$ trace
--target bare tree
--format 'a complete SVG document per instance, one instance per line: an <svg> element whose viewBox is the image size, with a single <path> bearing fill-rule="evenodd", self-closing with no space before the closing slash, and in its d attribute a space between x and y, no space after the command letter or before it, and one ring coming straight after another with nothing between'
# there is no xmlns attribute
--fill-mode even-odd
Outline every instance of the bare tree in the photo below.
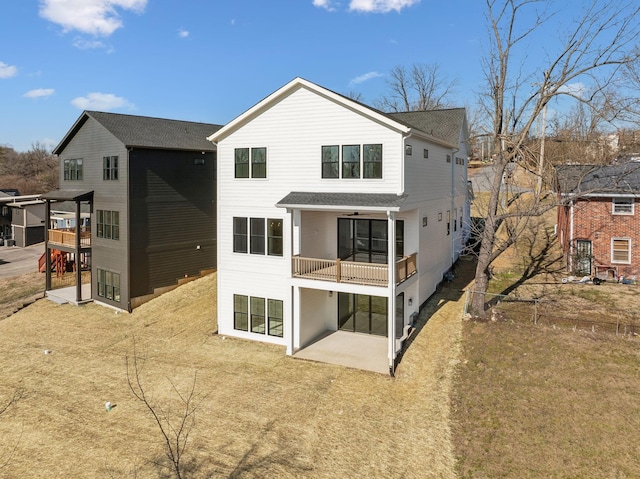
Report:
<svg viewBox="0 0 640 479"><path fill-rule="evenodd" d="M376 107L384 111L392 112L411 111L421 111L446 108L450 106L449 99L456 84L455 80L450 80L441 73L438 64L414 64L408 69L403 66L396 66L391 70L387 84L390 91L388 95L384 96L374 103Z"/></svg>
<svg viewBox="0 0 640 479"><path fill-rule="evenodd" d="M4 404L0 405L0 416L2 416L6 411L17 403L23 396L23 389L16 389L10 398L5 401ZM0 463L0 470L4 469L8 465L16 450L18 446L20 438L19 437L8 456Z"/></svg>
<svg viewBox="0 0 640 479"><path fill-rule="evenodd" d="M494 171L475 277L475 291L471 306L476 314L484 314L485 295L488 285L491 265L500 254L513 244L532 218L540 215L556 205L549 201L545 190L517 196L517 202L508 196L506 202L503 197L507 193L501 186L508 165L514 162L529 162L535 166L530 170L545 175L549 170L542 165L540 152L530 148L530 134L536 122L550 101L561 96L568 97L589 107L594 107L593 96L587 97L573 87L579 83L589 85L589 91L596 93L605 91L619 80L625 67L638 59L639 53L635 46L639 33L640 6L635 1L615 0L590 0L576 8L576 19L563 21L563 36L547 53L543 64L535 65L523 56L529 43L555 13L553 9L558 4L552 0L486 0L489 41L488 51L483 59L483 66L488 88L483 97L483 104L491 121L489 128L493 139L496 158L493 166Z"/></svg>
<svg viewBox="0 0 640 479"><path fill-rule="evenodd" d="M169 408L165 408L151 397L147 389L143 384L141 376L141 371L143 367L134 342L133 355L130 362L129 356L125 357L128 384L132 393L146 408L155 422L161 434L164 445L165 456L169 463L169 468L176 479L182 479L187 477L188 464L184 462L189 438L195 426L197 410L206 396L196 394L197 372L194 372L192 383L186 393L181 393L172 381L168 379L181 404L181 412L172 416Z"/></svg>

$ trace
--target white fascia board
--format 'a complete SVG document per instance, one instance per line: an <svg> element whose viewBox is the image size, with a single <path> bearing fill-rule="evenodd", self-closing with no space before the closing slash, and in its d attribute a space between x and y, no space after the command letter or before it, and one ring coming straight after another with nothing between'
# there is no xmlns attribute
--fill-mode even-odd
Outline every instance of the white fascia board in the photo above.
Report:
<svg viewBox="0 0 640 479"><path fill-rule="evenodd" d="M304 87L315 93L374 120L389 127L403 134L409 134L412 129L370 108L301 78L297 77L231 121L207 138L211 142L216 143L243 125L243 124L267 110L274 104L289 94L298 89Z"/></svg>

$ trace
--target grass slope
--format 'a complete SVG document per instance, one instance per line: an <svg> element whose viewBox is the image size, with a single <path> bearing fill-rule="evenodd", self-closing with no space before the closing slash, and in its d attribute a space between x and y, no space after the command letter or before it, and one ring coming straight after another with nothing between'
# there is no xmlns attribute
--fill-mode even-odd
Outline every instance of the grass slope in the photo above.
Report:
<svg viewBox="0 0 640 479"><path fill-rule="evenodd" d="M461 319L460 284L446 288L422 311L421 320L433 315L415 338L398 369L396 378L286 357L282 347L216 336L215 304L216 274L189 283L148 303L128 314L91 304L79 308L41 300L0 322L0 399L7 398L17 387L24 392L21 400L0 417L0 465L8 459L0 477L163 477L161 436L147 411L132 397L126 382L125 356L132 353L134 337L144 366L141 377L151 400L179 418L179 403L171 384L186 393L197 370L196 393L204 398L186 454L193 477L295 477L332 478L336 477L453 478L455 467L449 417L453 371L460 345ZM111 412L104 411L105 400L117 404Z"/></svg>

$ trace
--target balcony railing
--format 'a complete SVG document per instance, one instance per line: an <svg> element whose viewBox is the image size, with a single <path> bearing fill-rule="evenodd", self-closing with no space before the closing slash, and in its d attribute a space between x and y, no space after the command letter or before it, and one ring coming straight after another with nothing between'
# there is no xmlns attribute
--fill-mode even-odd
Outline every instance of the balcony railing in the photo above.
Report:
<svg viewBox="0 0 640 479"><path fill-rule="evenodd" d="M292 260L292 273L294 277L298 277L340 283L347 283L378 286L388 286L388 264L369 263L346 261L338 259L334 260L327 259L309 258L294 256ZM416 263L417 253L404 257L396 262L396 277L398 285L417 272Z"/></svg>
<svg viewBox="0 0 640 479"><path fill-rule="evenodd" d="M71 247L76 247L76 233L74 228L72 229L49 229L48 232L49 243L58 244ZM87 247L91 246L91 232L89 228L81 228L80 237L80 247Z"/></svg>

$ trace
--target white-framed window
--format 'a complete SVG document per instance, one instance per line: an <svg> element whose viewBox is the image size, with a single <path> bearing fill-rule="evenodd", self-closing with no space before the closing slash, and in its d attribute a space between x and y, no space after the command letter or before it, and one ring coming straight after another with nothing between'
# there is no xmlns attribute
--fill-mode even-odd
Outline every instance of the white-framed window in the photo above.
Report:
<svg viewBox="0 0 640 479"><path fill-rule="evenodd" d="M234 151L234 174L235 178L266 178L267 162L267 151L266 147L258 147L250 148L246 147L244 148L236 148Z"/></svg>
<svg viewBox="0 0 640 479"><path fill-rule="evenodd" d="M283 256L283 220L280 218L259 218L233 217L233 251L237 253L246 253L262 255L266 254L272 256Z"/></svg>
<svg viewBox="0 0 640 479"><path fill-rule="evenodd" d="M249 332L277 337L283 337L283 301L274 299L234 294L234 329Z"/></svg>
<svg viewBox="0 0 640 479"><path fill-rule="evenodd" d="M615 215L634 215L634 198L613 198L612 205L612 213Z"/></svg>
<svg viewBox="0 0 640 479"><path fill-rule="evenodd" d="M350 144L348 145L323 145L321 148L321 159L322 163L321 170L321 176L325 179L338 178L349 179L382 179L382 171L383 153L382 144Z"/></svg>
<svg viewBox="0 0 640 479"><path fill-rule="evenodd" d="M619 263L630 264L631 260L631 238L612 238L611 243L611 259L612 263Z"/></svg>

